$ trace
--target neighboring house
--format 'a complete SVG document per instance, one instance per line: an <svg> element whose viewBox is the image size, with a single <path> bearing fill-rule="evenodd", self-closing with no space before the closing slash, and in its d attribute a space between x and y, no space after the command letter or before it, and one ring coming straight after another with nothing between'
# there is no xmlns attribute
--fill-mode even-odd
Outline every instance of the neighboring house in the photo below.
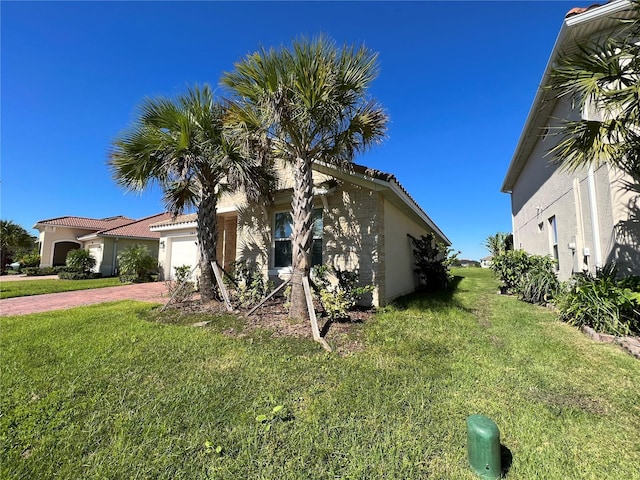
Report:
<svg viewBox="0 0 640 480"><path fill-rule="evenodd" d="M595 5L584 9L574 9L568 13L563 23L501 189L511 195L514 248L523 249L531 254L550 255L558 262L557 269L559 278L563 280L578 272L592 272L610 262L616 262L622 274L640 274L640 253L639 195L625 188L625 181L630 181L620 171L605 165L569 173L550 163L549 151L559 139L552 134L563 119L574 120L594 112L582 112L572 109L568 99L553 100L548 89L550 72L560 52L569 52L582 42L606 36L618 19L630 17L628 0L617 0L602 6Z"/></svg>
<svg viewBox="0 0 640 480"><path fill-rule="evenodd" d="M71 250L81 248L88 249L96 260L95 272L99 272L104 276L117 275L117 255L131 245L140 244L148 247L152 255L156 256L158 252L160 234L149 230L149 225L170 218L170 214L162 213L136 220L121 216L99 219L68 216L38 221L33 228L40 232L39 236L41 267L64 266L67 254Z"/></svg>
<svg viewBox="0 0 640 480"><path fill-rule="evenodd" d="M451 245L450 241L401 185L393 175L354 164L347 172L317 162L314 166L314 200L315 206L312 257L313 264L329 264L342 270L358 271L361 283L375 285L372 301L374 305L383 305L392 299L416 290L416 279L411 239L433 232L436 241ZM218 203L218 239L217 258L220 265L228 269L233 261L246 261L255 265L268 277L277 282L289 277L291 273L291 204L293 177L291 169L280 165L280 181L273 205L249 206L241 193L224 197ZM159 263L164 266L164 276L168 279L173 277L176 267L184 265L197 266L198 258L195 214L182 216L152 225L150 230L161 233Z"/></svg>
<svg viewBox="0 0 640 480"><path fill-rule="evenodd" d="M490 268L492 264L492 261L493 257L491 256L487 256L480 259L480 266L483 268Z"/></svg>

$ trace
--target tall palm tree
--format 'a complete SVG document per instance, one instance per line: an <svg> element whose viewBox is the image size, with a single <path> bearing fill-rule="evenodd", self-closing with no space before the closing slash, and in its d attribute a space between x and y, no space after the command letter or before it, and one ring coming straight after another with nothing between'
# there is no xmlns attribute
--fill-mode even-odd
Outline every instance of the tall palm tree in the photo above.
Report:
<svg viewBox="0 0 640 480"><path fill-rule="evenodd" d="M328 38L322 36L314 40L302 39L293 42L291 48L261 49L235 64L235 70L222 75L222 84L230 90L234 98L230 110L229 119L235 130L250 139L253 147L261 147L265 155L285 160L292 166L295 174L292 203L292 262L293 268L290 315L299 318L308 318L302 278L309 275L311 264L310 253L312 242L313 208L312 166L314 162L323 162L345 167L353 160L354 156L382 140L386 131L387 116L379 104L367 96L367 90L378 74L377 55L362 46L358 48L346 46L339 48Z"/></svg>
<svg viewBox="0 0 640 480"><path fill-rule="evenodd" d="M130 190L141 191L153 184L159 185L163 191L163 199L166 209L175 216L193 208L197 211L197 237L200 250L201 292L204 301L214 298L212 263L215 259L217 235L216 211L218 198L221 193L229 189L244 188L250 198L255 198L268 189L271 178L268 167L242 155L235 141L225 133L223 118L227 109L215 100L210 85L196 86L174 99L161 98L147 98L140 104L138 116L132 125L115 139L109 162L114 179L120 185Z"/></svg>
<svg viewBox="0 0 640 480"><path fill-rule="evenodd" d="M607 163L620 169L631 176L637 185L640 181L640 76L640 46L637 42L640 31L640 2L634 1L631 5L635 12L631 20L622 21L616 31L607 36L604 40L578 45L576 51L562 55L552 70L550 88L554 98L569 98L575 108L580 108L584 118L576 121L566 121L559 129L560 141L551 151L555 160L568 170L574 170L586 166Z"/></svg>

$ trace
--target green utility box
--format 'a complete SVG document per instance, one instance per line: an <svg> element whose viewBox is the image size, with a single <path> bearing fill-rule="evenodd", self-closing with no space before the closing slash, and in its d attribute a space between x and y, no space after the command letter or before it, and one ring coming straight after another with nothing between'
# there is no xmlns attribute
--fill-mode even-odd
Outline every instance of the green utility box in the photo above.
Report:
<svg viewBox="0 0 640 480"><path fill-rule="evenodd" d="M469 461L471 468L480 478L488 480L500 479L501 474L501 459L500 436L499 430L495 422L486 416L474 414L467 418L467 444Z"/></svg>

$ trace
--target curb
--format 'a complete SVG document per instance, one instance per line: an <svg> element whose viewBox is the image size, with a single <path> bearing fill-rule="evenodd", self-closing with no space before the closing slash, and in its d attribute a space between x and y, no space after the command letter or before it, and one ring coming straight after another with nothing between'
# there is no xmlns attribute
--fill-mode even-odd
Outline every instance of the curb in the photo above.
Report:
<svg viewBox="0 0 640 480"><path fill-rule="evenodd" d="M581 331L591 337L595 341L603 343L614 343L619 345L628 353L638 359L640 359L640 338L636 337L618 337L613 335L598 333L592 328L588 326L582 326Z"/></svg>

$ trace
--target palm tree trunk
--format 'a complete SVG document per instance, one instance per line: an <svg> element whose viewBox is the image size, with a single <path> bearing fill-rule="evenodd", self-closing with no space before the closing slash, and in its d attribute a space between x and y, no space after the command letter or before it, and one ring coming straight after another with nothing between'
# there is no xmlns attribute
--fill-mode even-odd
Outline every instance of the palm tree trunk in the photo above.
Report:
<svg viewBox="0 0 640 480"><path fill-rule="evenodd" d="M292 279L290 316L294 318L309 319L302 278L309 275L311 264L310 254L312 239L313 209L313 183L311 163L307 158L297 158L295 164L296 171L292 203L293 216L292 237L293 274Z"/></svg>
<svg viewBox="0 0 640 480"><path fill-rule="evenodd" d="M217 209L217 197L215 193L207 188L203 189L201 202L197 211L197 234L200 251L200 268L201 272L200 283L200 291L202 301L211 301L215 299L214 274L210 263L216 260L217 228L217 221L216 217Z"/></svg>

